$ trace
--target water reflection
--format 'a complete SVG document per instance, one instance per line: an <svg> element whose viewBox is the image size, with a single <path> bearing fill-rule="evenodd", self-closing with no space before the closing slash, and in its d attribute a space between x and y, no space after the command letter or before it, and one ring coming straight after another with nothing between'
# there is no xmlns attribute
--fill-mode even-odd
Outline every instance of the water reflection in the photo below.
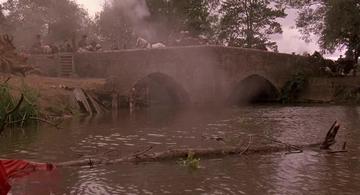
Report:
<svg viewBox="0 0 360 195"><path fill-rule="evenodd" d="M285 155L281 153L266 155L258 155L205 160L201 159L201 169L194 172L180 166L174 161L156 163L112 165L93 168L85 167L60 169L53 175L36 174L20 180L15 181L13 194L64 194L213 194L330 194L355 194L360 188L360 144L358 138L360 134L359 108L338 106L324 107L299 106L293 107L269 106L252 106L243 108L217 109L177 110L162 108L155 110L136 111L132 116L125 112L107 116L66 121L61 131L44 126L38 129L27 129L23 131L9 131L0 140L0 150L4 158L23 158L32 160L57 162L95 157L103 157L114 158L130 154L151 145L155 145L154 151L161 151L170 148L195 147L222 147L225 143L204 139L204 137L215 136L223 137L227 140L252 134L266 134L282 141L300 144L318 142L326 132L334 120L340 121L342 126L336 147L340 147L347 140L349 153L331 155L316 151L306 151L300 154Z"/></svg>

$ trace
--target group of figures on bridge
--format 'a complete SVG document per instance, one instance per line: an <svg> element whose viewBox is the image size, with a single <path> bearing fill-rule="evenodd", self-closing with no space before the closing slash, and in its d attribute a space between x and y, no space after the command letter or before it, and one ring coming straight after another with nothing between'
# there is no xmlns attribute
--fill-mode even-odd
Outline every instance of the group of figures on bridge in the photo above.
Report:
<svg viewBox="0 0 360 195"><path fill-rule="evenodd" d="M205 36L192 37L188 31L181 31L177 37L170 37L169 39L173 41L167 41L166 44L164 42L160 42L152 43L144 38L140 36L139 35L136 41L136 48L162 48L167 46L165 45L172 46L184 46L203 45L207 45L209 41Z"/></svg>
<svg viewBox="0 0 360 195"><path fill-rule="evenodd" d="M70 41L67 39L60 43L54 44L56 43L50 43L44 44L44 42L41 37L41 35L36 35L36 38L29 51L24 50L24 53L37 54L54 54L62 52L99 52L103 50L102 45L96 41L94 40L93 40L89 42L88 40L88 36L87 35L83 35L79 41L79 42L75 44L73 43L77 41ZM151 44L149 41L144 38L140 37L138 37L136 41L136 48L161 48L166 47L165 44L161 43L157 43ZM114 46L111 46L111 50L119 50L119 48Z"/></svg>
<svg viewBox="0 0 360 195"><path fill-rule="evenodd" d="M342 56L336 61L325 59L323 57L319 52L315 52L313 55L309 56L309 61L316 69L318 71L323 75L334 76L355 76L360 66L358 65L351 52L347 52L344 58ZM1 72L8 72L10 73L16 71L17 68L23 66L20 70L28 71L25 69L30 67L25 66L29 54L24 52L18 52L15 47L13 43L13 38L8 35L0 35L0 58ZM50 53L63 52L70 52L74 51L74 46L70 42L66 40L60 48L47 45L44 45L41 38L38 34L31 50L30 54L41 54L44 50L50 49ZM83 35L79 42L76 45L77 50L75 50L79 52L92 51L102 51L101 45L95 42L88 43L87 36ZM138 38L135 45L139 48L152 48L167 47L162 43L158 43L152 44L148 41L143 38L139 37Z"/></svg>
<svg viewBox="0 0 360 195"><path fill-rule="evenodd" d="M182 31L176 36L169 38L169 39L174 41L158 41L153 42L140 35L134 35L137 39L129 41L132 43L129 45L124 45L120 46L117 40L113 40L110 46L106 49L103 45L103 43L106 47L106 41L101 41L97 38L92 38L90 42L87 35L83 34L77 43L76 38L66 39L64 41L55 43L51 42L44 43L44 42L40 34L36 35L33 43L30 49L23 49L25 53L36 54L55 54L61 52L97 52L105 50L116 50L138 48L144 49L153 48L163 48L167 46L179 46L202 45L207 45L209 41L206 37L202 36L196 37L192 37L188 31Z"/></svg>
<svg viewBox="0 0 360 195"><path fill-rule="evenodd" d="M168 47L194 46L195 45L209 45L210 43L209 38L203 35L194 36L188 31L181 31L178 33L170 34L169 36L159 39L155 39L150 36L143 35L134 33L130 38L126 39L126 41L122 40L112 40L111 47L110 45L110 50L137 49L161 48Z"/></svg>
<svg viewBox="0 0 360 195"><path fill-rule="evenodd" d="M360 68L359 62L357 62L354 58L352 53L348 51L348 53L347 51L344 58L342 55L335 61L328 59L323 58L323 57L319 52L315 51L310 57L310 63L314 64L321 67L319 69L321 74L325 74L325 75L334 77L345 76L356 76L359 68Z"/></svg>
<svg viewBox="0 0 360 195"><path fill-rule="evenodd" d="M74 51L80 52L91 51L89 52L101 51L102 48L100 44L95 41L94 40L89 43L87 39L87 35L83 35L79 42L76 45L76 41L70 41L69 39L65 39L63 42L59 43L50 43L44 44L43 39L42 41L41 35L36 35L35 41L34 42L30 49L29 53L34 54L55 54L61 52L76 52Z"/></svg>

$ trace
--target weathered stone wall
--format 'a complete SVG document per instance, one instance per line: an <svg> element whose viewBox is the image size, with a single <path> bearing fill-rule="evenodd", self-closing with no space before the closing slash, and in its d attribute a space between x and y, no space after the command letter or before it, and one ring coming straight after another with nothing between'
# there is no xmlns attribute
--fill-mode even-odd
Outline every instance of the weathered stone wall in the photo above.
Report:
<svg viewBox="0 0 360 195"><path fill-rule="evenodd" d="M336 95L340 96L344 94L336 94L338 89L342 88L353 89L360 89L360 77L315 77L309 79L309 82L307 86L304 90L302 94L299 98L300 103L301 102L335 102L335 104L338 100L336 96Z"/></svg>
<svg viewBox="0 0 360 195"><path fill-rule="evenodd" d="M269 52L257 50L222 47L216 47L214 48L218 56L219 61L217 64L222 70L223 79L227 83L222 87L229 88L228 90L232 90L235 85L245 78L251 75L258 75L263 77L271 82L276 87L279 89L290 79L291 79L293 74L302 71L310 71L308 66L306 67L307 63L307 59L303 57L293 55Z"/></svg>
<svg viewBox="0 0 360 195"><path fill-rule="evenodd" d="M184 88L188 93L192 102L197 103L220 101L225 100L237 84L246 77L256 74L266 78L278 88L282 87L286 81L290 79L292 74L304 68L306 59L303 57L285 54L246 49L234 48L215 46L198 46L194 47L161 48L157 49L140 49L120 51L96 53L78 53L75 57L76 71L80 77L105 77L114 76L119 78L116 84L118 89L126 94L136 82L153 73L162 73L172 78Z"/></svg>
<svg viewBox="0 0 360 195"><path fill-rule="evenodd" d="M154 73L161 73L171 78L183 88L188 94L192 103L201 103L221 101L225 100L234 89L237 84L247 77L253 75L258 75L270 81L279 91L286 81L291 79L292 74L301 71L310 72L317 67L312 66L306 58L299 56L247 49L213 46L197 46L195 47L163 48L155 49L139 49L119 51L76 53L74 59L76 72L79 77L96 78L101 78L116 77L114 87L125 94L139 81ZM334 95L336 88L343 86L350 87L360 87L360 78L349 77L339 78L321 78L315 77L310 79L308 86L300 97L301 100L322 101L334 101ZM37 66L44 72L52 76L58 76L58 71L57 56L38 55L30 57L29 63Z"/></svg>
<svg viewBox="0 0 360 195"><path fill-rule="evenodd" d="M55 77L59 75L58 72L59 72L58 61L58 56L56 55L31 55L28 60L28 64L29 64L36 67L38 69L43 73L46 75Z"/></svg>
<svg viewBox="0 0 360 195"><path fill-rule="evenodd" d="M237 84L247 77L253 75L258 75L270 81L276 88L280 89L291 77L293 73L309 68L305 58L299 56L247 49L216 46L194 46L190 47L163 48L153 49L139 49L116 51L93 52L79 53L74 54L74 61L76 73L79 77L94 78L101 78L116 77L115 88L121 92L126 93L135 85L137 81L141 80L153 73L161 73L170 77L183 88L188 92L190 99L193 103L218 102L223 101L231 94ZM37 65L43 64L40 67L51 68L56 66L56 57L52 59L46 56L37 56L35 61Z"/></svg>

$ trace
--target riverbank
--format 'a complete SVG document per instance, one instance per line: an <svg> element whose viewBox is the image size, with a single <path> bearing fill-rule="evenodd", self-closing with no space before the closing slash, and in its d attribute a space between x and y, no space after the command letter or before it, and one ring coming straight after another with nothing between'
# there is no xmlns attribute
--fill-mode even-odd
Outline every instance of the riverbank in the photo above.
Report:
<svg viewBox="0 0 360 195"><path fill-rule="evenodd" d="M1 74L0 77L0 82L3 82L9 78L11 79L7 82L13 95L16 96L20 95L20 91L25 87L31 89L38 97L37 102L33 102L38 106L40 112L45 115L51 116L62 117L71 116L79 113L79 108L74 97L73 92L73 88L81 88L85 90L97 90L102 88L105 82L105 79L95 79L63 78L47 77L34 75L30 75L25 77L21 77L17 76Z"/></svg>
<svg viewBox="0 0 360 195"><path fill-rule="evenodd" d="M314 77L308 79L306 87L302 90L298 99L297 102L304 103L311 103L334 104L360 104L360 77Z"/></svg>
<svg viewBox="0 0 360 195"><path fill-rule="evenodd" d="M94 91L96 92L103 91L106 85L106 79L97 79L93 78L89 79L81 78L67 78L47 77L34 75L30 75L26 77L14 76L12 75L8 83L11 89L12 93L16 96L20 95L19 91L26 86L39 96L36 103L41 113L45 115L59 117L72 116L80 113L80 108L74 97L73 89L80 88L86 91ZM309 78L308 83L305 88L301 92L295 103L310 103L333 104L360 104L360 77L339 77L333 78L323 77ZM0 74L0 82L4 82L10 75Z"/></svg>

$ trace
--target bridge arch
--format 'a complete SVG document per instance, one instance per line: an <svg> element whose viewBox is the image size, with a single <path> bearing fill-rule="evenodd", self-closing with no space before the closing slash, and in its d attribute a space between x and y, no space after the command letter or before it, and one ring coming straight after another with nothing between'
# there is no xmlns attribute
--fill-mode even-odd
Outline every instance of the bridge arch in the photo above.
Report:
<svg viewBox="0 0 360 195"><path fill-rule="evenodd" d="M248 104L261 103L277 101L279 97L279 91L274 84L264 77L260 75L256 74L251 74L253 75L248 76L235 84L232 89L231 93L227 101L232 105L244 105Z"/></svg>
<svg viewBox="0 0 360 195"><path fill-rule="evenodd" d="M170 76L166 74L159 72L148 74L148 75L139 80L133 85L132 90L135 95L140 101L146 104L146 106L156 106L160 105L165 106L181 106L186 105L190 103L190 99L188 94L186 90L177 82Z"/></svg>

